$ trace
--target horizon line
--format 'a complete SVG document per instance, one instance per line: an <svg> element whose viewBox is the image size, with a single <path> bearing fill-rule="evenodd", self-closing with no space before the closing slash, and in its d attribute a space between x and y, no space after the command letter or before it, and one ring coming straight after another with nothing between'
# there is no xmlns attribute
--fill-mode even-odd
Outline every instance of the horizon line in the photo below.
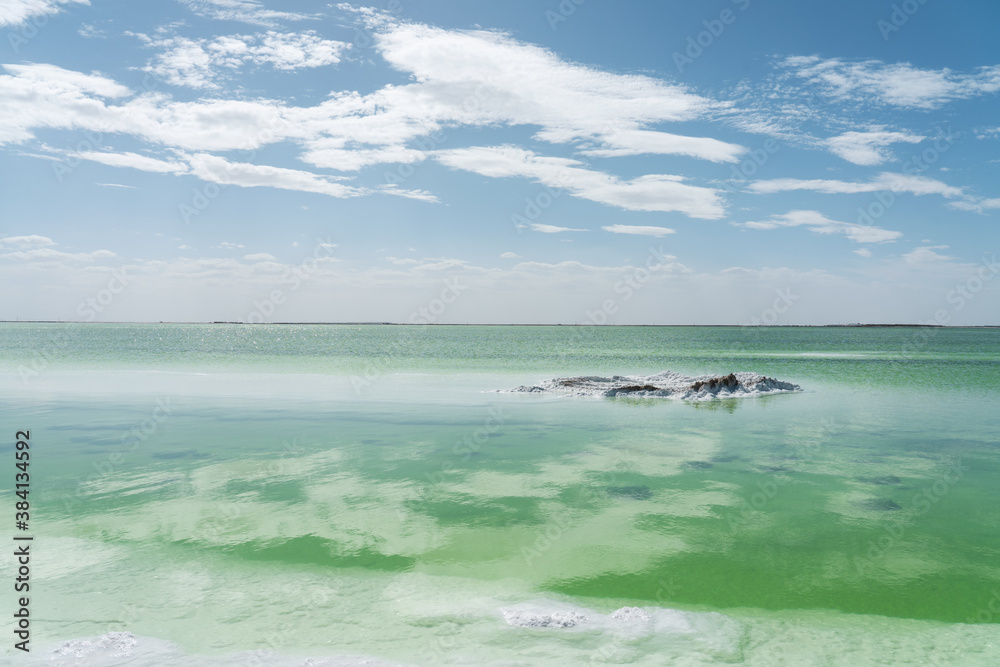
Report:
<svg viewBox="0 0 1000 667"><path fill-rule="evenodd" d="M321 321L299 322L187 321L89 321L67 320L0 320L0 324L12 323L21 324L207 324L246 325L250 326L271 325L352 326L488 326L545 327L662 327L741 328L910 328L949 328L958 329L981 328L1000 328L1000 324L962 325L951 325L908 323L841 323L819 324L658 324L606 324L584 323L479 323L473 322L459 323L368 321L327 322Z"/></svg>

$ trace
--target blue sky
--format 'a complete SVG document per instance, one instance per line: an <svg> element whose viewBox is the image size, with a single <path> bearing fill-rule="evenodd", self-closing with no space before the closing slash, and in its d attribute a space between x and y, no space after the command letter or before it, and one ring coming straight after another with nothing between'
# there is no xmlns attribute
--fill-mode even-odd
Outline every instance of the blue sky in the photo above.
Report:
<svg viewBox="0 0 1000 667"><path fill-rule="evenodd" d="M135 3L76 0L0 0L0 281L0 319L169 320L731 324L906 322L1000 325L997 225L1000 214L1000 48L993 45L1000 8L995 2L785 2L758 0L612 3L593 0L514 2L394 0L368 5L242 0L188 0Z"/></svg>

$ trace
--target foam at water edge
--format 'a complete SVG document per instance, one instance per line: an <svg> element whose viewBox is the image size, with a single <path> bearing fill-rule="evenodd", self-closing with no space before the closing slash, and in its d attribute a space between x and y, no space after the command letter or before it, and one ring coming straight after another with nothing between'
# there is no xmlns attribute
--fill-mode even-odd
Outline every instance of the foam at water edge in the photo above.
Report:
<svg viewBox="0 0 1000 667"><path fill-rule="evenodd" d="M737 372L722 376L688 376L670 371L665 371L651 376L586 376L555 378L543 381L535 385L521 386L506 391L513 393L537 393L546 392L577 396L624 396L657 397L679 400L694 401L730 398L741 398L791 392L802 391L802 386L751 372Z"/></svg>
<svg viewBox="0 0 1000 667"><path fill-rule="evenodd" d="M178 645L163 639L137 636L130 632L109 632L99 637L63 641L50 651L46 660L44 651L35 652L22 663L26 666L91 667L117 667L121 665L147 665L159 667L245 667L249 665L264 665L274 667L395 667L402 663L386 661L369 656L349 656L307 657L288 655L268 649L248 651L222 656L194 655L186 652Z"/></svg>
<svg viewBox="0 0 1000 667"><path fill-rule="evenodd" d="M102 653L113 658L132 658L138 642L135 636L129 632L109 632L95 641L85 640L72 640L64 642L60 647L53 651L53 659L64 657L71 658L84 658L91 655Z"/></svg>

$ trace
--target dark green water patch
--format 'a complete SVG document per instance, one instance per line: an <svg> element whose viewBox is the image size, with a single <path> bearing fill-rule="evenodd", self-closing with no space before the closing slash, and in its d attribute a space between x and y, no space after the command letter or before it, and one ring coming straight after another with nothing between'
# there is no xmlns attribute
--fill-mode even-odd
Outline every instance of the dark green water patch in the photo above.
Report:
<svg viewBox="0 0 1000 667"><path fill-rule="evenodd" d="M912 580L900 581L871 578L860 581L833 580L817 565L805 571L790 572L775 565L791 565L790 561L775 563L776 552L757 553L754 558L738 559L726 554L700 552L662 560L654 567L638 573L610 573L597 576L552 581L542 587L548 591L575 596L645 600L664 606L675 604L719 609L754 608L773 610L800 609L832 609L847 613L954 622L972 622L990 598L989 592L1000 584L997 580L951 572L930 574ZM993 614L993 622L1000 623L1000 615Z"/></svg>
<svg viewBox="0 0 1000 667"><path fill-rule="evenodd" d="M642 485L638 486L616 486L608 487L607 491L610 496L616 497L631 498L637 500L647 500L653 496L653 491L647 486Z"/></svg>
<svg viewBox="0 0 1000 667"><path fill-rule="evenodd" d="M858 505L863 509L882 512L891 511L896 511L903 508L896 502L891 499L885 498L871 498L860 502Z"/></svg>
<svg viewBox="0 0 1000 667"><path fill-rule="evenodd" d="M273 502L303 502L307 497L304 484L300 481L293 480L277 482L253 482L242 480L232 480L225 485L225 495L239 495L245 493L254 493L260 501Z"/></svg>
<svg viewBox="0 0 1000 667"><path fill-rule="evenodd" d="M197 450L181 450L179 451L157 452L151 454L152 458L164 460L179 459L200 459L209 458L210 454L204 453Z"/></svg>
<svg viewBox="0 0 1000 667"><path fill-rule="evenodd" d="M858 480L866 484L879 485L897 485L901 484L901 480L899 477L892 475L885 475L887 476L873 477L866 477L858 478Z"/></svg>
<svg viewBox="0 0 1000 667"><path fill-rule="evenodd" d="M406 502L408 508L432 518L440 524L448 525L488 527L502 527L514 524L543 524L547 518L540 510L541 498L515 496L490 498L486 501L467 494L448 494L444 499L433 498Z"/></svg>

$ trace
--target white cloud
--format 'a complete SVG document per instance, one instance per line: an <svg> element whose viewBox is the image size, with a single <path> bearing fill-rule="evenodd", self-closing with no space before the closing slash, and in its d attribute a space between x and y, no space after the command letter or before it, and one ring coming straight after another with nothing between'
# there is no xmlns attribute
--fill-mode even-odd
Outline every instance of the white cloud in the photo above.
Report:
<svg viewBox="0 0 1000 667"><path fill-rule="evenodd" d="M315 193L341 198L358 196L366 194L365 190L344 185L326 180L321 176L309 172L269 166L231 162L219 157L207 154L197 154L190 157L191 172L195 175L204 180L225 185L233 184L241 187L269 187Z"/></svg>
<svg viewBox="0 0 1000 667"><path fill-rule="evenodd" d="M224 241L219 244L218 248L229 250L241 249L245 247L243 244L233 243L235 242L228 242Z"/></svg>
<svg viewBox="0 0 1000 667"><path fill-rule="evenodd" d="M255 0L179 0L197 15L213 19L234 21L263 26L273 26L282 21L298 21L317 18L315 16L299 13L278 11L266 9L263 4Z"/></svg>
<svg viewBox="0 0 1000 667"><path fill-rule="evenodd" d="M129 89L99 74L86 74L63 69L52 65L7 65L3 68L12 74L0 75L0 131L0 143L21 142L32 138L31 129L40 127L64 129L99 127L104 125L109 116L104 101L96 98L116 98L129 95Z"/></svg>
<svg viewBox="0 0 1000 667"><path fill-rule="evenodd" d="M581 150L608 154L673 153L721 162L733 161L744 148L708 137L688 137L652 129L657 124L699 119L724 105L652 77L614 74L566 61L546 49L520 42L506 34L486 31L452 31L382 19L376 29L375 48L393 68L412 77L412 83L386 86L367 94L337 90L315 106L289 106L285 101L262 99L202 99L179 101L160 91L132 91L100 75L88 75L47 65L11 65L0 79L0 143L27 141L35 128L80 129L131 136L169 148L197 154L191 165L204 178L207 154L220 151L253 150L269 144L291 141L301 148L301 158L314 166L349 171L381 163L417 163L438 147L440 131L453 127L519 126L536 127L539 140L574 144ZM167 47L168 51L150 66L169 78L203 87L217 84L217 74L250 62L288 68L334 62L348 45L321 39L313 32L294 35L272 31L263 35L193 39L146 37L147 42ZM569 176L572 195L631 210L676 211L707 219L721 218L725 210L715 190L684 184L679 176L652 174L625 180L586 168L586 162L539 158L525 150L512 174L551 184L558 171ZM335 185L333 177L291 170L270 174L272 182L294 182L294 188L345 196L374 192L432 202L438 200L432 192L390 185L367 191ZM93 150L88 158L165 172L178 169L174 160L158 163L134 153L111 157ZM227 1L187 3L195 9L214 15L265 11L259 3Z"/></svg>
<svg viewBox="0 0 1000 667"><path fill-rule="evenodd" d="M675 233L675 230L669 228L654 226L635 226L617 224L608 226L602 226L602 230L618 234L624 234L641 235L659 237Z"/></svg>
<svg viewBox="0 0 1000 667"><path fill-rule="evenodd" d="M185 173L188 169L187 165L179 162L165 161L129 152L116 153L112 152L86 151L72 154L78 158L117 167L127 167L146 171L164 173Z"/></svg>
<svg viewBox="0 0 1000 667"><path fill-rule="evenodd" d="M712 101L689 92L686 88L646 76L613 74L563 60L547 49L517 41L508 35L485 30L451 31L425 25L398 23L388 26L376 35L376 46L387 61L396 69L413 73L418 82L426 82L425 91L448 94L449 88L460 94L468 93L481 100L480 111L521 124L538 124L548 130L604 134L610 130L628 130L647 123L693 119L713 107ZM450 94L452 107L464 101ZM475 90L484 84L481 95L475 96Z"/></svg>
<svg viewBox="0 0 1000 667"><path fill-rule="evenodd" d="M387 163L410 164L420 162L427 158L424 151L407 148L401 145L376 148L366 148L354 147L349 149L343 147L347 141L347 137L333 138L320 137L309 141L307 150L301 155L304 161L316 166L344 171L354 171L370 165Z"/></svg>
<svg viewBox="0 0 1000 667"><path fill-rule="evenodd" d="M500 258L509 259L521 259L522 257L513 252L507 252L501 253Z"/></svg>
<svg viewBox="0 0 1000 667"><path fill-rule="evenodd" d="M105 31L98 28L93 24L84 23L77 32L81 36L89 39L93 38L106 39L108 34Z"/></svg>
<svg viewBox="0 0 1000 667"><path fill-rule="evenodd" d="M153 39L142 35L149 46L164 49L145 69L173 85L211 89L219 88L219 79L245 65L269 65L279 70L320 67L339 63L343 53L352 46L348 43L320 38L313 30L300 33L283 33L270 31L261 34L221 36L210 39L194 39L179 37Z"/></svg>
<svg viewBox="0 0 1000 667"><path fill-rule="evenodd" d="M405 189L399 188L397 184L382 184L378 189L380 193L433 203L440 203L438 197L429 191L421 189Z"/></svg>
<svg viewBox="0 0 1000 667"><path fill-rule="evenodd" d="M87 263L92 262L96 259L104 259L116 257L116 253L106 250L98 250L91 253L67 253L47 247L43 247L0 254L0 259L7 259L28 262L58 262Z"/></svg>
<svg viewBox="0 0 1000 667"><path fill-rule="evenodd" d="M61 6L71 3L89 5L89 0L4 0L0 5L0 26L20 24L34 17L55 14L61 10Z"/></svg>
<svg viewBox="0 0 1000 667"><path fill-rule="evenodd" d="M838 59L821 59L815 56L787 58L779 64L796 76L822 88L824 93L840 100L857 102L876 100L887 105L927 109L936 109L955 99L964 99L997 92L1000 88L1000 65L981 67L973 74L955 73L947 69L936 70L920 69L908 63L888 64L874 60L848 62Z"/></svg>
<svg viewBox="0 0 1000 667"><path fill-rule="evenodd" d="M12 245L21 248L35 248L46 247L55 245L54 241L47 237L36 235L27 235L23 236L13 236L0 238L0 245Z"/></svg>
<svg viewBox="0 0 1000 667"><path fill-rule="evenodd" d="M565 61L546 49L518 41L505 34L481 30L450 31L424 25L400 23L380 15L373 17L376 49L393 68L411 75L415 83L381 89L369 95L338 94L322 105L323 116L310 111L304 122L312 123L327 136L307 145L303 159L319 166L348 169L385 160L412 162L423 158L418 151L405 149L406 141L433 135L443 128L456 125L537 126L536 138L553 143L590 142L583 149L596 155L628 155L646 152L688 155L715 161L733 161L745 148L714 139L684 136L651 130L648 125L699 118L720 104L689 92L686 88L643 76L614 74Z"/></svg>
<svg viewBox="0 0 1000 667"><path fill-rule="evenodd" d="M529 228L534 231L545 233L580 232L584 232L588 230L583 229L563 227L538 223L530 223Z"/></svg>
<svg viewBox="0 0 1000 667"><path fill-rule="evenodd" d="M115 183L96 183L96 185L103 187L109 187L123 189L139 189L135 186L133 186Z"/></svg>
<svg viewBox="0 0 1000 667"><path fill-rule="evenodd" d="M947 249L950 246L944 245L917 247L912 251L903 255L904 260L909 264L916 264L921 265L952 261L953 257L940 254L934 251Z"/></svg>
<svg viewBox="0 0 1000 667"><path fill-rule="evenodd" d="M751 192L762 194L768 194L787 191L806 190L830 194L846 194L885 191L900 193L906 192L916 195L937 194L950 198L964 196L964 191L960 188L946 185L940 181L921 176L884 172L869 182L851 182L823 179L815 179L807 180L790 178L756 181L749 184L747 189Z"/></svg>
<svg viewBox="0 0 1000 667"><path fill-rule="evenodd" d="M866 248L860 248L853 251L856 254L860 256L865 258L869 258L872 256L872 252Z"/></svg>
<svg viewBox="0 0 1000 667"><path fill-rule="evenodd" d="M718 162L737 162L742 154L747 151L745 147L710 138L683 136L664 132L647 130L624 130L600 135L596 138L604 147L581 150L582 154L597 157L607 157L630 156L645 154L670 154L683 155Z"/></svg>
<svg viewBox="0 0 1000 667"><path fill-rule="evenodd" d="M837 221L829 219L816 211L804 210L796 210L785 214L773 216L767 220L742 223L737 223L737 226L748 229L763 230L803 226L816 233L823 234L841 234L853 241L860 243L879 243L892 241L901 237L901 232L886 230L878 227Z"/></svg>
<svg viewBox="0 0 1000 667"><path fill-rule="evenodd" d="M244 259L252 261L275 261L276 257L268 253L256 253L252 254L244 255Z"/></svg>
<svg viewBox="0 0 1000 667"><path fill-rule="evenodd" d="M949 206L956 209L983 213L989 210L1000 208L1000 198L993 198L991 199L971 197L965 200L949 202Z"/></svg>
<svg viewBox="0 0 1000 667"><path fill-rule="evenodd" d="M822 143L836 155L852 163L865 166L871 166L878 165L892 158L891 153L884 148L896 142L918 143L926 137L900 132L874 131L866 132L848 132L826 140Z"/></svg>
<svg viewBox="0 0 1000 667"><path fill-rule="evenodd" d="M440 151L435 154L436 159L446 165L496 178L509 177L525 177L551 188L563 189L578 197L628 210L643 211L678 211L695 218L718 219L724 215L724 207L715 190L681 183L682 176L651 174L624 181L605 173L586 169L580 161L570 159L539 156L530 151L511 146L478 147Z"/></svg>
<svg viewBox="0 0 1000 667"><path fill-rule="evenodd" d="M100 97L111 98L123 97L131 94L130 89L98 73L86 74L49 64L33 64L3 64L4 68L18 78L22 83L40 85L53 89L51 92L60 93L67 90L75 92L91 93Z"/></svg>

